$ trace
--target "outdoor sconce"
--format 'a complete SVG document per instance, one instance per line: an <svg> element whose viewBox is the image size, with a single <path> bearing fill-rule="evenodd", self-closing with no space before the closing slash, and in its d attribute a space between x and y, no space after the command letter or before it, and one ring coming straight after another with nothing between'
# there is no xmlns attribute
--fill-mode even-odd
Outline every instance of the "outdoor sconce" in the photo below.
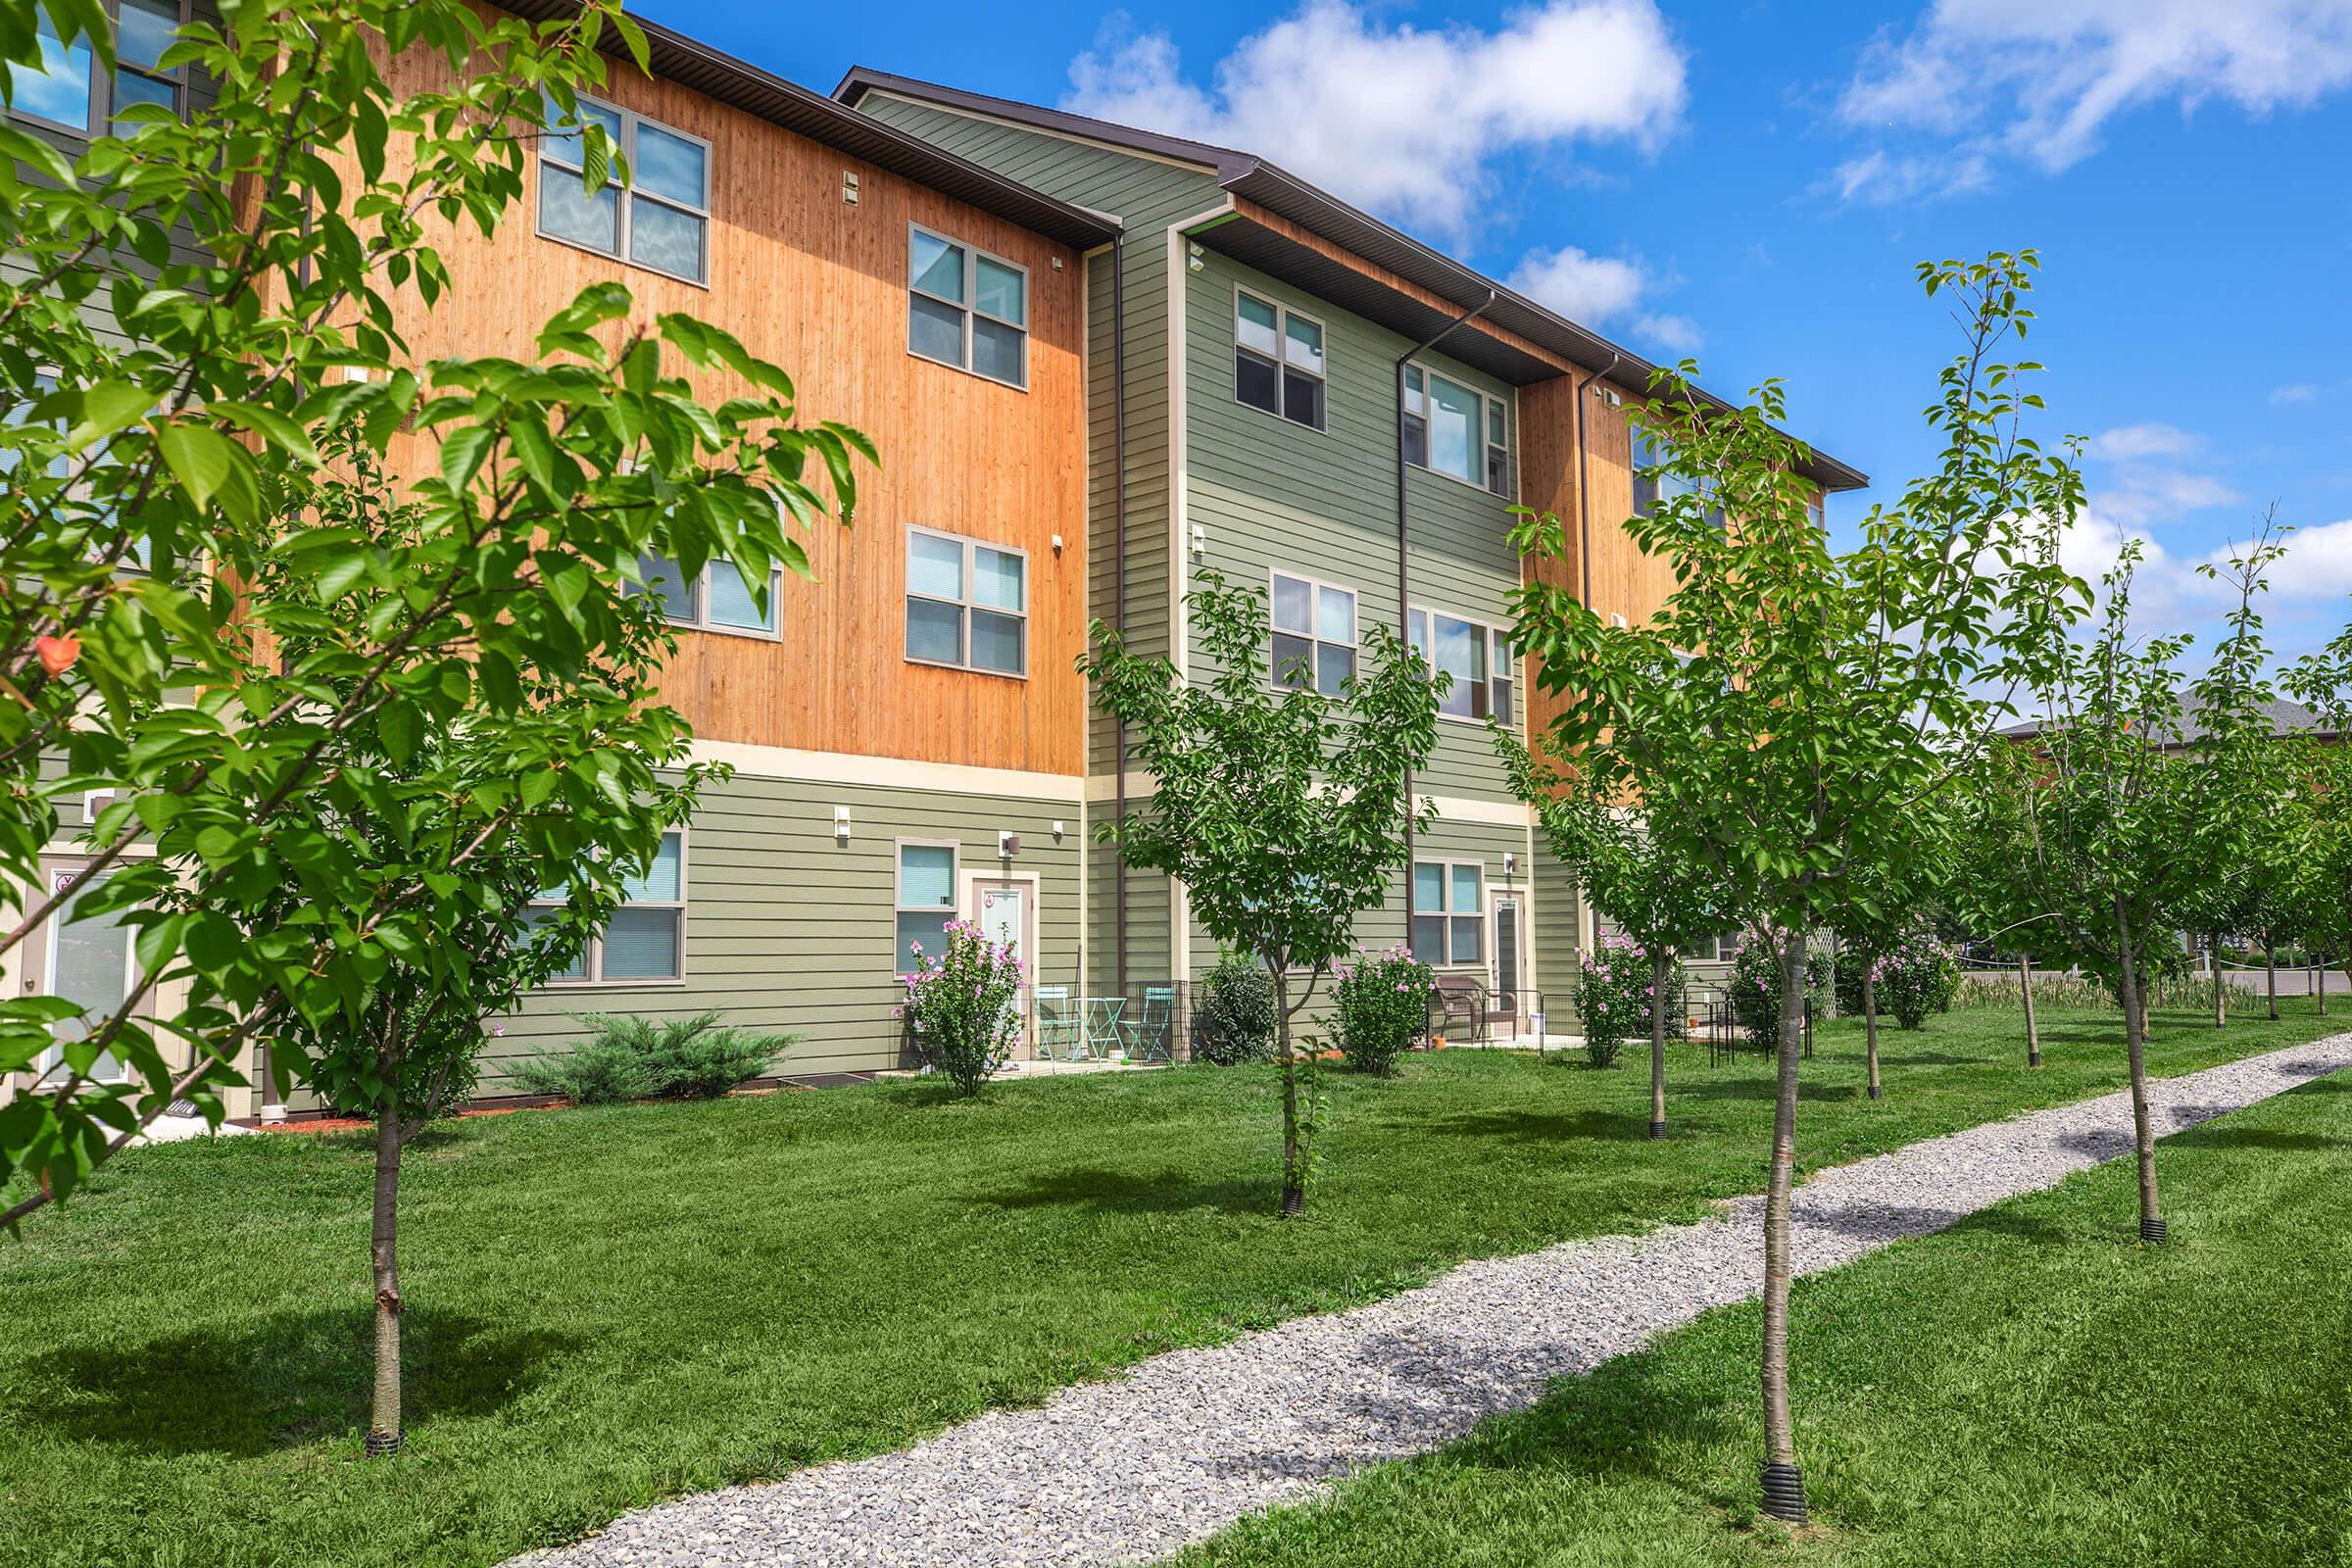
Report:
<svg viewBox="0 0 2352 1568"><path fill-rule="evenodd" d="M1057 843L1065 836L1065 826L1062 820L1056 819L1051 823L1051 833Z"/></svg>
<svg viewBox="0 0 2352 1568"><path fill-rule="evenodd" d="M849 841L852 829L850 808L846 806L837 806L834 814L834 835L839 843L845 844Z"/></svg>
<svg viewBox="0 0 2352 1568"><path fill-rule="evenodd" d="M1192 552L1196 560L1203 560L1205 556L1206 542L1204 525L1193 524L1191 546Z"/></svg>
<svg viewBox="0 0 2352 1568"><path fill-rule="evenodd" d="M1518 858L1515 853L1507 852L1502 857L1502 872L1507 877L1516 875L1518 871Z"/></svg>
<svg viewBox="0 0 2352 1568"><path fill-rule="evenodd" d="M1064 539L1060 533L1052 534L1051 545L1053 553L1058 558L1064 552Z"/></svg>
<svg viewBox="0 0 2352 1568"><path fill-rule="evenodd" d="M1018 856L1021 847L1018 835L1007 831L1001 831L998 835L998 854L1001 858L1008 860Z"/></svg>

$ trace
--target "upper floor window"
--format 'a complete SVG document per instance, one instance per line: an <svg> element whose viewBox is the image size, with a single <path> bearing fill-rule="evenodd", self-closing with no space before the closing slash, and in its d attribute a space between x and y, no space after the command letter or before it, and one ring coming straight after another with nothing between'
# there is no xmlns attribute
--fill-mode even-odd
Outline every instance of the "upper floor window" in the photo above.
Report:
<svg viewBox="0 0 2352 1568"><path fill-rule="evenodd" d="M683 979L682 936L686 897L686 866L682 831L665 833L651 866L625 884L622 899L601 930L586 943L571 967L551 977L551 984L630 984ZM562 897L545 897L534 906L534 923L545 920Z"/></svg>
<svg viewBox="0 0 2352 1568"><path fill-rule="evenodd" d="M1437 611L1415 608L1407 611L1408 637L1413 649L1435 672L1452 675L1452 683L1440 702L1441 714L1467 719L1494 719L1507 726L1514 724L1515 662L1506 632L1498 627Z"/></svg>
<svg viewBox="0 0 2352 1568"><path fill-rule="evenodd" d="M611 148L626 163L632 183L624 192L615 167L600 189L590 190L585 183L585 139L582 130L549 131L542 140L538 207L538 233L690 282L707 284L710 215L710 144L623 110L580 98L573 125L600 124ZM552 128L565 119L551 98L546 106L546 123Z"/></svg>
<svg viewBox="0 0 2352 1568"><path fill-rule="evenodd" d="M116 29L117 68L111 79L96 69L95 56L86 38L64 45L44 8L35 15L42 59L40 69L14 68L8 107L15 115L86 135L134 105L157 105L176 116L184 111L185 70L164 70L159 63L188 16L184 0L104 0L104 11Z"/></svg>
<svg viewBox="0 0 2352 1568"><path fill-rule="evenodd" d="M1412 866L1410 940L1411 956L1418 961L1437 966L1477 964L1484 961L1485 909L1483 865L1476 861L1415 861Z"/></svg>
<svg viewBox="0 0 2352 1568"><path fill-rule="evenodd" d="M1357 656L1356 596L1353 591L1280 572L1272 573L1272 632L1271 676L1274 686L1313 690L1328 696L1340 694L1346 682L1355 676Z"/></svg>
<svg viewBox="0 0 2352 1568"><path fill-rule="evenodd" d="M1806 510L1808 520L1816 531L1826 531L1826 494L1816 491L1806 501Z"/></svg>
<svg viewBox="0 0 2352 1568"><path fill-rule="evenodd" d="M763 607L745 583L741 572L725 558L715 558L693 580L686 579L676 562L649 552L638 557L643 587L631 587L628 592L649 594L659 600L664 618L676 624L709 630L773 638L779 634L781 567L771 571Z"/></svg>
<svg viewBox="0 0 2352 1568"><path fill-rule="evenodd" d="M1326 425L1326 369L1324 328L1320 321L1245 290L1237 290L1235 394L1239 402L1321 431Z"/></svg>
<svg viewBox="0 0 2352 1568"><path fill-rule="evenodd" d="M1695 480L1661 466L1666 457L1647 435L1637 435L1633 456L1636 466L1634 485L1635 514L1646 517L1662 503L1687 494L1706 499L1712 487L1705 480ZM1720 529L1725 526L1725 514L1720 506L1707 506L1704 514L1711 526Z"/></svg>
<svg viewBox="0 0 2352 1568"><path fill-rule="evenodd" d="M1511 492L1507 407L1504 401L1417 366L1407 366L1403 373L1403 442L1406 462L1508 498Z"/></svg>
<svg viewBox="0 0 2352 1568"><path fill-rule="evenodd" d="M1018 676L1026 676L1026 555L1021 551L926 529L910 527L907 538L906 654L907 661Z"/></svg>
<svg viewBox="0 0 2352 1568"><path fill-rule="evenodd" d="M1028 327L1026 268L910 224L908 347L910 353L1020 388L1026 388Z"/></svg>

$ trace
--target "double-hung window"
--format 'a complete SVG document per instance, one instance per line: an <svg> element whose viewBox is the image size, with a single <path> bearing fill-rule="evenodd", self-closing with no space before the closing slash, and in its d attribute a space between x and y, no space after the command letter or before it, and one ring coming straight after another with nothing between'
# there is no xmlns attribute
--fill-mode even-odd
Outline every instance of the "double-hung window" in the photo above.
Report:
<svg viewBox="0 0 2352 1568"><path fill-rule="evenodd" d="M1276 571L1272 575L1272 643L1270 672L1273 685L1312 690L1328 696L1339 695L1357 670L1357 599L1353 591Z"/></svg>
<svg viewBox="0 0 2352 1568"><path fill-rule="evenodd" d="M1020 388L1026 388L1028 340L1026 268L910 224L908 348L912 354Z"/></svg>
<svg viewBox="0 0 2352 1568"><path fill-rule="evenodd" d="M1417 961L1438 966L1473 965L1484 961L1485 907L1483 865L1476 861L1416 860L1412 866L1411 954Z"/></svg>
<svg viewBox="0 0 2352 1568"><path fill-rule="evenodd" d="M184 0L105 0L104 11L114 24L117 67L111 79L96 69L95 55L86 37L64 45L44 7L35 13L35 24L42 59L39 68L14 67L7 108L14 114L85 136L134 105L156 105L175 116L184 113L185 69L165 70L160 62L188 16Z"/></svg>
<svg viewBox="0 0 2352 1568"><path fill-rule="evenodd" d="M898 846L895 900L896 915L895 975L906 976L918 972L923 956L942 957L947 950L946 926L955 918L957 848L952 843L901 842Z"/></svg>
<svg viewBox="0 0 2352 1568"><path fill-rule="evenodd" d="M573 123L601 125L610 148L626 162L631 185L624 192L615 167L599 189L586 184L584 131L553 129L565 118L552 99L548 101L539 173L538 233L699 285L709 281L710 143L628 112L581 97Z"/></svg>
<svg viewBox="0 0 2352 1568"><path fill-rule="evenodd" d="M664 618L675 624L706 630L772 639L779 634L782 568L771 569L763 607L745 582L742 573L725 558L714 559L694 579L686 580L676 561L647 552L638 558L643 586L627 590L652 596L659 602Z"/></svg>
<svg viewBox="0 0 2352 1568"><path fill-rule="evenodd" d="M1320 431L1326 427L1326 368L1324 326L1320 321L1250 292L1237 289L1235 394L1239 402Z"/></svg>
<svg viewBox="0 0 2352 1568"><path fill-rule="evenodd" d="M1449 674L1453 681L1439 702L1442 715L1477 720L1493 718L1507 726L1515 723L1515 659L1505 631L1499 627L1437 611L1415 608L1408 611L1408 637L1412 648L1434 673Z"/></svg>
<svg viewBox="0 0 2352 1568"><path fill-rule="evenodd" d="M906 657L910 662L958 667L1025 677L1027 638L1026 553L914 526L907 531Z"/></svg>
<svg viewBox="0 0 2352 1568"><path fill-rule="evenodd" d="M1403 368L1401 433L1406 463L1507 497L1511 494L1508 410L1504 401L1416 365Z"/></svg>
<svg viewBox="0 0 2352 1568"><path fill-rule="evenodd" d="M665 833L651 866L625 884L622 902L612 911L605 926L586 943L571 968L551 977L551 984L640 984L683 979L683 925L686 898L686 869L682 831ZM534 922L546 920L562 901L560 895L543 899L534 908Z"/></svg>

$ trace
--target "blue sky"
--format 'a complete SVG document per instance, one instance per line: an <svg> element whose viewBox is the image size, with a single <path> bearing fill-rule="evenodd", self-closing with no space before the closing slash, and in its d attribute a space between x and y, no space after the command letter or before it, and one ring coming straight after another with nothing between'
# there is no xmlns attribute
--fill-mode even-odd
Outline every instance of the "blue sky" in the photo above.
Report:
<svg viewBox="0 0 2352 1568"><path fill-rule="evenodd" d="M1154 125L1264 154L1656 359L1695 354L1710 385L1736 391L1768 374L1788 379L1798 432L1874 475L1873 496L1887 497L1932 456L1918 415L1956 337L1912 279L1917 260L2033 246L2046 264L2033 356L2048 364L2049 432L2088 436L2092 505L2071 558L2092 575L2127 532L2146 538L2148 623L2210 626L2211 602L2191 570L2273 503L2299 529L2268 612L2277 642L2291 650L2327 640L2352 610L2352 0L1950 0L1879 7L1790 0L1537 0L1536 4L1374 5L1035 1L1010 28L989 8L907 0L884 13L797 7L783 27L772 0L640 0L641 12L823 91L853 63ZM1856 518L1868 502L1844 498L1832 517Z"/></svg>

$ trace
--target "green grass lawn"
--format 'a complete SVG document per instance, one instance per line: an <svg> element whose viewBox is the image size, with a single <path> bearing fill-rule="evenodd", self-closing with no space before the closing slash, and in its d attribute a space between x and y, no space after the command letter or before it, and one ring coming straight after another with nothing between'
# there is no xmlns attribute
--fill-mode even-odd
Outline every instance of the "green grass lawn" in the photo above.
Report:
<svg viewBox="0 0 2352 1568"><path fill-rule="evenodd" d="M2138 1568L2352 1564L2352 1081L2330 1078L2164 1141L2161 1172L2175 1243L2144 1250L2131 1241L2134 1175L2127 1159L1986 1211L1952 1229L1795 1285L1792 1315L1792 1396L1815 1522L1797 1534L1756 1516L1758 1307L1726 1308L1555 1391L1535 1410L1494 1420L1454 1447L1349 1481L1329 1500L1251 1520L1179 1560L1187 1568L1575 1568L1827 1565L1848 1568Z"/></svg>
<svg viewBox="0 0 2352 1568"><path fill-rule="evenodd" d="M134 1152L70 1205L0 1241L0 1564L480 1564L571 1536L649 1499L897 1446L991 1406L1027 1401L1157 1351L1391 1293L1463 1258L1697 1216L1711 1200L1760 1187L1770 1119L1768 1064L1754 1055L1719 1069L1686 1049L1674 1060L1673 1140L1646 1140L1646 1072L1634 1059L1607 1073L1500 1052L1415 1056L1394 1083L1334 1074L1335 1122L1306 1223L1278 1223L1275 1080L1270 1069L1198 1069L1008 1085L968 1105L913 1082L724 1102L480 1117L413 1149L404 1210L412 1454L391 1464L358 1457L367 1384L367 1147L352 1137L256 1137ZM1808 1068L1800 1158L1831 1164L2030 1106L2079 1100L2124 1082L2117 1014L2045 1017L2046 1068L2025 1070L2017 1014L1966 1011L1884 1040L1888 1100L1863 1100L1858 1033L1832 1026ZM2151 1068L2174 1073L2327 1032L2305 1001L2277 1025L2246 1018L2219 1035L2188 1012L2159 1017ZM2128 1235L2132 1209L2118 1200L2103 1233Z"/></svg>

